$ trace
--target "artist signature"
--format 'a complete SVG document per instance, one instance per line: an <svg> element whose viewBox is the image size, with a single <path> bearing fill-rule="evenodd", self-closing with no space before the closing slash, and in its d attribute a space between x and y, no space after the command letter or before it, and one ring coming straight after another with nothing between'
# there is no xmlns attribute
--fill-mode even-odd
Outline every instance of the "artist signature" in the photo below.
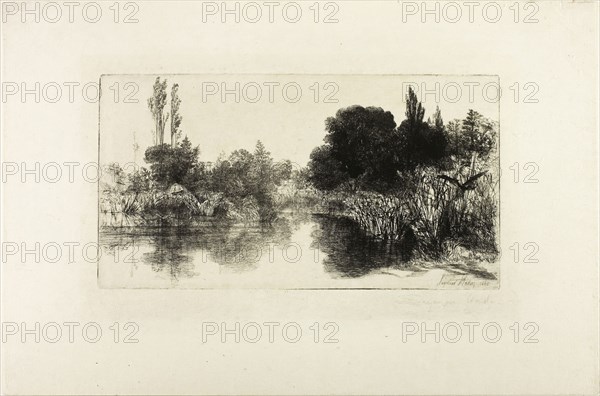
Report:
<svg viewBox="0 0 600 396"><path fill-rule="evenodd" d="M440 280L437 286L455 286L462 287L460 286L475 287L485 287L494 285L497 281L496 280L482 279L478 279L468 275L444 274Z"/></svg>

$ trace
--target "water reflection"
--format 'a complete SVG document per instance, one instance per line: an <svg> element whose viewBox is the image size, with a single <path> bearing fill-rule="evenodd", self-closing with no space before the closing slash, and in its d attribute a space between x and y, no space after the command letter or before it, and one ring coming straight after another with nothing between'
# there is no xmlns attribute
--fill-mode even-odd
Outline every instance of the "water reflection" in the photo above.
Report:
<svg viewBox="0 0 600 396"><path fill-rule="evenodd" d="M315 242L326 255L323 263L327 271L339 276L348 277L359 277L365 275L374 269L393 266L402 267L410 258L413 245L408 241L401 243L394 241L383 241L369 236L354 222L345 218L333 216L316 214L312 216L316 224L311 235Z"/></svg>
<svg viewBox="0 0 600 396"><path fill-rule="evenodd" d="M135 258L144 264L150 265L155 272L167 272L174 279L181 277L193 277L199 274L195 270L195 262L213 261L233 271L247 271L255 269L260 257L273 244L280 245L288 243L293 232L303 221L304 217L282 216L268 226L244 226L227 220L208 217L189 219L170 226L142 226L145 220L130 216L120 216L118 220L119 224L123 222L133 225L128 227L112 226L105 226L100 229L100 245L114 255L116 250L131 249L135 252L140 252ZM112 218L104 224L112 223Z"/></svg>
<svg viewBox="0 0 600 396"><path fill-rule="evenodd" d="M139 251L138 259L144 265L149 265L154 272L164 274L176 281L182 278L192 278L200 275L196 264L211 261L232 272L245 272L254 270L265 261L260 258L272 251L272 245L283 246L292 242L313 250L318 248L320 252L319 261L330 278L362 276L379 267L401 266L411 256L406 244L384 242L368 236L353 222L345 218L301 212L282 213L270 226L245 226L221 219L209 218L196 218L178 222L178 226L142 226L144 219L121 216L118 220L119 225L124 223L132 225L128 227L103 226L100 235L101 244L110 250L132 247L134 252ZM299 273L307 269L299 264L294 270ZM103 224L111 224L113 219L108 219Z"/></svg>

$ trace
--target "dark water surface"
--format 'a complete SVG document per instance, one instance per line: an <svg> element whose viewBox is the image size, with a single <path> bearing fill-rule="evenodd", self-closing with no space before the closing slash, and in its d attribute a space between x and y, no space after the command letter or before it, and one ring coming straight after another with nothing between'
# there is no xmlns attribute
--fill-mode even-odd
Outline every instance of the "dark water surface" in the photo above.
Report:
<svg viewBox="0 0 600 396"><path fill-rule="evenodd" d="M366 234L355 222L343 217L320 214L286 212L281 214L272 225L245 225L208 217L175 221L169 220L168 225L158 226L155 221L150 227L148 221L125 216L101 219L100 244L104 253L99 265L100 284L107 287L230 287L321 288L338 287L332 282L345 280L344 287L363 287L363 280L369 275L387 273L386 287L394 287L398 282L390 284L389 268L396 269L403 276L414 276L407 264L409 256L406 246L396 242L383 241ZM441 271L429 280L419 279L432 289L447 272Z"/></svg>
<svg viewBox="0 0 600 396"><path fill-rule="evenodd" d="M210 259L234 271L250 271L257 268L261 257L278 247L286 249L280 258L292 262L300 251L304 256L310 251L313 257L319 257L325 271L333 277L361 277L376 268L402 264L402 250L398 243L384 242L369 236L349 219L329 215L301 213L283 213L272 225L242 225L212 218L204 218L175 226L138 226L135 219L128 218L124 227L103 227L100 233L100 245L113 254L115 250L133 246L143 254L133 254L133 258L159 272L169 273L174 277L195 277L195 262Z"/></svg>

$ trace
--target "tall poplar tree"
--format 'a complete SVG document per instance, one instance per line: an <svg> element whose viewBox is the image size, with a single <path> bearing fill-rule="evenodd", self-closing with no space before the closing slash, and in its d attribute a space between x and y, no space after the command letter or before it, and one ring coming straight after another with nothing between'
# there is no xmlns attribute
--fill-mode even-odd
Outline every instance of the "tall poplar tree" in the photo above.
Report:
<svg viewBox="0 0 600 396"><path fill-rule="evenodd" d="M167 92L166 94L167 83L166 78L161 84L160 77L157 77L153 87L153 95L148 100L148 106L152 114L153 119L155 123L154 140L155 145L164 144L164 130L166 122L169 118L169 114L163 115L164 108L167 101Z"/></svg>

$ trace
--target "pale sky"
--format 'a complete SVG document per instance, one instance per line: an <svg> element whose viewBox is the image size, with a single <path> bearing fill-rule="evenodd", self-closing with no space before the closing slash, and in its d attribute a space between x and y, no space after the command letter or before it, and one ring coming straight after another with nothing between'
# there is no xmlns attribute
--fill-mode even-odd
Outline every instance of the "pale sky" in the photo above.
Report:
<svg viewBox="0 0 600 396"><path fill-rule="evenodd" d="M404 119L406 84L414 82L419 89L417 93L426 110L425 119L432 114L438 104L445 123L455 118L464 118L470 107L495 121L499 121L499 100L495 99L498 79L494 76L430 76L378 75L160 75L168 81L168 103L172 84L179 83L180 113L183 118L181 129L200 150L200 161L215 161L222 151L227 155L235 149L244 148L252 152L257 140L261 140L276 160L288 159L300 166L305 166L314 147L323 144L325 118L335 115L338 109L353 105L381 107L393 113L397 125ZM154 123L147 105L156 75L108 75L101 78L102 93L100 104L100 163L105 164L111 162L127 163L132 161L144 167L143 155L146 148L153 144L152 132ZM165 129L165 142L170 142L169 120ZM139 147L137 154L134 150L134 141ZM137 99L138 103L125 103L126 98L130 102ZM422 89L429 92L424 98Z"/></svg>

